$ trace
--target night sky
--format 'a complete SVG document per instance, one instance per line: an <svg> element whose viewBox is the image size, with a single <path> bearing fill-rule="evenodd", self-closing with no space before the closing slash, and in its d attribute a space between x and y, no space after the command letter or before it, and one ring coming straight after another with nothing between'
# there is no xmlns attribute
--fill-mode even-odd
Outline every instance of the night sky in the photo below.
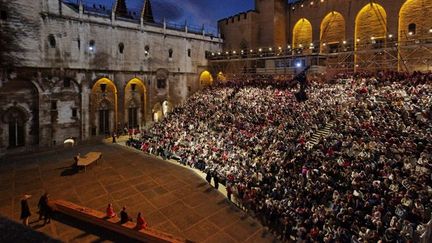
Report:
<svg viewBox="0 0 432 243"><path fill-rule="evenodd" d="M209 27L216 28L218 19L220 19L237 14L237 13L250 10L254 8L254 0L151 0L154 17L158 20L163 20L164 18L168 21L176 23L184 24L186 20L189 25L200 26L204 25ZM127 7L132 11L139 12L144 1L145 0L126 0ZM113 4L114 0L84 0L85 4L89 5L98 4L102 4L110 8Z"/></svg>

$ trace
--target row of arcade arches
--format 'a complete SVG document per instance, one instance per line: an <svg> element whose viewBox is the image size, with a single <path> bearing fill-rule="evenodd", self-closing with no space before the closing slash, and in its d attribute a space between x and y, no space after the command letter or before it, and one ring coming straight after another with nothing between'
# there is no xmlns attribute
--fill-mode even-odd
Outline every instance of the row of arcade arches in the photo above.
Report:
<svg viewBox="0 0 432 243"><path fill-rule="evenodd" d="M386 47L388 34L387 21L387 12L380 4L374 3L369 3L362 8L358 13L355 19L354 37L353 42L355 42L355 50L359 52L376 48L381 48ZM420 39L430 37L432 29L432 0L407 0L400 9L399 16L399 20L398 41L403 43L409 41L411 36L415 35L416 39ZM332 11L325 16L321 22L320 27L320 53L327 53L342 43L347 39L346 32L346 22L344 17L340 12ZM312 52L312 48L307 48L313 45L312 24L307 18L301 18L296 23L293 28L292 42L293 48L304 48L304 53L309 54ZM359 53L356 57L356 62L360 62L366 57Z"/></svg>
<svg viewBox="0 0 432 243"><path fill-rule="evenodd" d="M213 75L207 69L200 74L199 79L200 85L203 86L203 87L212 85L214 81ZM219 82L225 82L226 80L226 78L222 71L216 74L216 80Z"/></svg>
<svg viewBox="0 0 432 243"><path fill-rule="evenodd" d="M91 132L92 136L99 135L104 135L111 134L112 132L125 127L129 129L142 127L145 123L145 119L147 100L147 90L145 84L138 78L131 79L124 87L123 111L118 110L119 105L118 90L116 84L111 80L107 78L101 78L95 82L91 89L90 102L90 110ZM172 103L168 101L164 101L163 103L156 103L152 109L152 117L154 122L159 122L170 113L173 109ZM122 121L119 120L119 112L123 112L123 117Z"/></svg>

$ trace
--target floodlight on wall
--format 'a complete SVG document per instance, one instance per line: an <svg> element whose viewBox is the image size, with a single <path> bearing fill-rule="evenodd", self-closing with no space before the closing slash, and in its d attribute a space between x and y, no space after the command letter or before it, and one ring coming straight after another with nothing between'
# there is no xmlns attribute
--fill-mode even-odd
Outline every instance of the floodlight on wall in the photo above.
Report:
<svg viewBox="0 0 432 243"><path fill-rule="evenodd" d="M310 5L313 5L315 3L312 1L311 0Z"/></svg>
<svg viewBox="0 0 432 243"><path fill-rule="evenodd" d="M357 40L356 38L356 42L360 42L360 41L359 37Z"/></svg>
<svg viewBox="0 0 432 243"><path fill-rule="evenodd" d="M300 62L298 62L295 64L297 68L301 68L302 67L302 63Z"/></svg>
<svg viewBox="0 0 432 243"><path fill-rule="evenodd" d="M214 54L216 53L212 53L212 56L216 55Z"/></svg>
<svg viewBox="0 0 432 243"><path fill-rule="evenodd" d="M301 5L302 9L304 6L302 3Z"/></svg>
<svg viewBox="0 0 432 243"><path fill-rule="evenodd" d="M230 53L227 51L224 53L228 55Z"/></svg>
<svg viewBox="0 0 432 243"><path fill-rule="evenodd" d="M346 43L347 45L347 41L345 39L342 43L345 45Z"/></svg>
<svg viewBox="0 0 432 243"><path fill-rule="evenodd" d="M262 48L259 48L258 51L261 52L262 52Z"/></svg>
<svg viewBox="0 0 432 243"><path fill-rule="evenodd" d="M430 28L429 31L429 33L432 33L432 28Z"/></svg>
<svg viewBox="0 0 432 243"><path fill-rule="evenodd" d="M324 46L326 46L326 43L321 44Z"/></svg>
<svg viewBox="0 0 432 243"><path fill-rule="evenodd" d="M292 10L295 10L295 7L293 5Z"/></svg>
<svg viewBox="0 0 432 243"><path fill-rule="evenodd" d="M251 48L250 52L253 53L253 50Z"/></svg>
<svg viewBox="0 0 432 243"><path fill-rule="evenodd" d="M278 50L282 50L282 46L281 48L279 45Z"/></svg>
<svg viewBox="0 0 432 243"><path fill-rule="evenodd" d="M299 44L299 48L303 48L303 45L301 44Z"/></svg>
<svg viewBox="0 0 432 243"><path fill-rule="evenodd" d="M411 31L407 33L409 34L407 35L412 36L413 34L413 32Z"/></svg>
<svg viewBox="0 0 432 243"><path fill-rule="evenodd" d="M290 49L291 49L291 45L287 45L287 48Z"/></svg>
<svg viewBox="0 0 432 243"><path fill-rule="evenodd" d="M218 51L218 55L221 55L220 51L219 53Z"/></svg>
<svg viewBox="0 0 432 243"><path fill-rule="evenodd" d="M324 2L324 0L320 0L320 2Z"/></svg>
<svg viewBox="0 0 432 243"><path fill-rule="evenodd" d="M232 51L233 54L236 54L236 51Z"/></svg>
<svg viewBox="0 0 432 243"><path fill-rule="evenodd" d="M272 48L270 46L269 51L272 51Z"/></svg>

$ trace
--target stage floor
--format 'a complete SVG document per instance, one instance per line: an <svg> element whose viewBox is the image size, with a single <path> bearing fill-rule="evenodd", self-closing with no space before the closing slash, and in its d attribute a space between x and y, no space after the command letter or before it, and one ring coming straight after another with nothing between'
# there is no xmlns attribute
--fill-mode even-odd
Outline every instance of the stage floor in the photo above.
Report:
<svg viewBox="0 0 432 243"><path fill-rule="evenodd" d="M236 207L227 201L225 197L194 172L188 169L124 147L120 145L102 145L76 147L65 151L27 156L17 159L7 159L0 163L0 214L19 222L20 200L23 194L32 194L29 202L32 213L30 220L32 228L53 238L69 242L124 241L115 235L93 228L70 219L61 217L50 224L42 226L42 222L37 222L37 201L46 189L52 199L63 199L92 208L104 211L108 203L112 203L117 213L125 205L130 216L134 218L140 211L151 227L197 242L271 242L275 239L271 233L267 233L259 222L246 215ZM101 151L104 157L99 163L89 167L86 172L75 173L70 167L73 163L73 158L78 152L82 155L92 151Z"/></svg>

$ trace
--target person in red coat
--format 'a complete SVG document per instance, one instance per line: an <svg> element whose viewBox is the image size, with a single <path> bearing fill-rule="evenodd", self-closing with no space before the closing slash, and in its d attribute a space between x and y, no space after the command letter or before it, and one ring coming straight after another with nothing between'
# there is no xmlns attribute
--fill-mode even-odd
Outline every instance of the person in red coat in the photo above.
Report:
<svg viewBox="0 0 432 243"><path fill-rule="evenodd" d="M116 216L116 213L115 213L111 203L109 203L107 209L106 208L106 213L108 218L112 218Z"/></svg>
<svg viewBox="0 0 432 243"><path fill-rule="evenodd" d="M138 213L136 227L137 230L141 230L147 228L148 224L147 223L141 215L141 213Z"/></svg>

